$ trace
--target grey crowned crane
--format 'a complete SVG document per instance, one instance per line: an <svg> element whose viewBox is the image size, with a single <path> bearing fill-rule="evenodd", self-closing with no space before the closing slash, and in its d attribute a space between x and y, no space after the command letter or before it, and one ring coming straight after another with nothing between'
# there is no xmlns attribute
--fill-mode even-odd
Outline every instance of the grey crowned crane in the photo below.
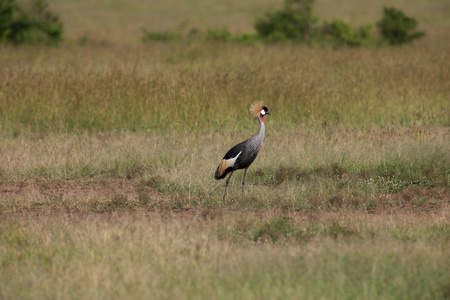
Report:
<svg viewBox="0 0 450 300"><path fill-rule="evenodd" d="M215 179L218 180L225 178L228 173L230 173L229 177L227 178L223 198L225 200L228 185L233 172L239 169L245 169L242 184L242 196L244 193L245 179L247 170L252 163L254 161L260 150L262 145L265 133L264 116L267 115L271 115L267 108L260 102L256 102L251 105L249 111L253 116L257 117L260 125L259 132L254 136L238 144L230 149L225 155L219 165L215 173Z"/></svg>

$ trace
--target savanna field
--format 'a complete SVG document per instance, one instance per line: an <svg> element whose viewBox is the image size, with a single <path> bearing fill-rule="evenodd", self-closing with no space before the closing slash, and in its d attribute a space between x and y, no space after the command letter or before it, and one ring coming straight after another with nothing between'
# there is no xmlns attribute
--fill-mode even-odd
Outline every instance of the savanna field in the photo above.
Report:
<svg viewBox="0 0 450 300"><path fill-rule="evenodd" d="M143 30L184 32L226 27L234 34L252 32L255 18L284 4L280 1L114 1L60 1L49 1L49 6L64 22L64 41L54 48L41 45L0 45L0 299L450 299L450 1L343 1L317 0L313 10L319 19L341 19L353 24L374 23L379 19L384 5L396 6L417 19L426 36L409 44L398 46L343 47L337 48L288 43L258 43L251 45L191 38L164 42L143 41ZM230 147L258 133L258 121L249 115L248 106L261 99L273 114L265 119L266 133L262 150L247 172L245 194L241 196L242 171L234 172L226 200L222 200L225 181L213 180L216 167Z"/></svg>

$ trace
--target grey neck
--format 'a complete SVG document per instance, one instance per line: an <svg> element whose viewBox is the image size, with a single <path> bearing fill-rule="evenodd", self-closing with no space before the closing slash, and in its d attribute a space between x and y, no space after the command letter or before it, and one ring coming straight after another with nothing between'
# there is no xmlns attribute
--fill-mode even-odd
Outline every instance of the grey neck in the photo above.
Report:
<svg viewBox="0 0 450 300"><path fill-rule="evenodd" d="M265 132L265 126L263 121L262 121L260 116L259 115L258 120L260 124L259 132L251 139L255 142L256 146L256 147L258 150L261 146L264 138Z"/></svg>
<svg viewBox="0 0 450 300"><path fill-rule="evenodd" d="M260 124L260 128L258 134L255 136L259 138L257 139L263 139L265 134L265 127L264 123L261 119L261 115L260 117L259 115L258 120Z"/></svg>

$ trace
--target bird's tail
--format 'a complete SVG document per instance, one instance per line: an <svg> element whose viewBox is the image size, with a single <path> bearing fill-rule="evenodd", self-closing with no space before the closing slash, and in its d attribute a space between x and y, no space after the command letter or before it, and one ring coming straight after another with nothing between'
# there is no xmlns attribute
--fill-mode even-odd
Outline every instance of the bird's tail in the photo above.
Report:
<svg viewBox="0 0 450 300"><path fill-rule="evenodd" d="M215 175L215 179L218 180L225 178L225 177L228 172L226 172L227 168L227 160L225 159L223 159L216 170Z"/></svg>

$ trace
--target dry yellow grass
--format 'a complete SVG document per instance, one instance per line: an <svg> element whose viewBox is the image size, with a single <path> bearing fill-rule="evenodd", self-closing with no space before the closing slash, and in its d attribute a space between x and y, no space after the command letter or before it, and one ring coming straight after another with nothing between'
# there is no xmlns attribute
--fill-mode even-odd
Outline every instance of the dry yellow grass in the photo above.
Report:
<svg viewBox="0 0 450 300"><path fill-rule="evenodd" d="M255 100L264 100L274 113L274 127L297 127L302 123L335 124L351 128L397 127L422 126L449 126L448 80L450 67L447 46L424 42L419 45L398 48L333 50L329 49L312 49L299 46L268 46L248 47L233 45L206 44L202 46L179 44L166 44L148 47L142 46L133 50L132 55L124 48L85 47L52 49L4 48L2 57L0 109L4 112L0 124L3 136L15 136L32 132L52 132L107 131L116 130L143 131L156 129L186 131L195 130L235 130L250 126L252 121L245 118L248 105Z"/></svg>
<svg viewBox="0 0 450 300"><path fill-rule="evenodd" d="M136 299L147 298L170 299L218 299L241 298L249 299L272 298L296 299L300 298L350 298L371 299L404 297L411 298L445 298L448 293L448 274L446 266L449 262L448 237L448 208L444 214L412 218L408 215L374 216L357 214L314 214L286 219L280 218L277 214L229 213L215 215L209 210L186 219L181 216L128 214L96 216L88 215L57 216L45 215L23 218L2 216L0 238L3 242L0 246L1 267L0 278L0 294L2 298L43 299L53 298L66 299L81 298ZM284 232L285 228L267 230L254 242L255 234L267 224L285 224L290 231ZM275 236L279 239L275 242L269 241Z"/></svg>
<svg viewBox="0 0 450 300"><path fill-rule="evenodd" d="M407 197L411 203L418 202L411 209L428 210L428 203L442 203L448 195L448 129L402 129L382 131L371 131L333 129L313 130L305 126L298 132L277 130L271 127L273 121L267 120L267 139L258 158L249 170L248 199L242 202L233 180L230 192L231 198L224 204L220 200L222 182L218 183L213 180L213 174L224 148L247 137L252 132L237 134L200 133L182 134L159 134L139 135L135 134L50 136L33 140L26 138L4 140L0 147L0 174L5 192L20 183L25 190L38 191L35 198L28 192L22 198L13 193L4 193L3 209L10 212L14 205L17 209L34 207L35 202L44 207L68 210L99 211L98 203L107 203L120 200L124 208L136 209L214 207L255 208L293 210L367 209L370 205L375 209L389 203L397 207L405 204L403 198ZM84 194L77 188L97 182L105 182L121 180L122 188L106 195ZM386 195L403 191L407 194L387 200ZM53 183L61 186L62 190L53 192ZM419 204L425 194L429 199ZM432 189L426 193L420 189ZM48 183L51 188L46 192ZM65 193L64 186L70 191Z"/></svg>

